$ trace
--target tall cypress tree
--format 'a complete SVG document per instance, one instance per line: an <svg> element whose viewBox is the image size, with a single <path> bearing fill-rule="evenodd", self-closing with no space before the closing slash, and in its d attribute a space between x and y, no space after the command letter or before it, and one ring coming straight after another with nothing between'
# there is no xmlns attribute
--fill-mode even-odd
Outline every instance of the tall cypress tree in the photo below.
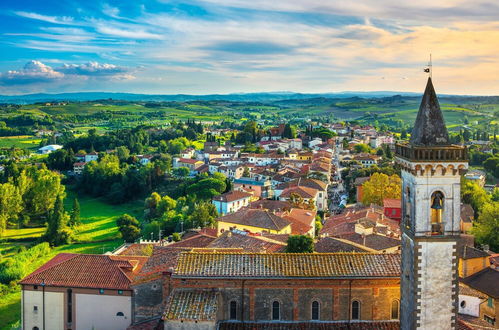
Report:
<svg viewBox="0 0 499 330"><path fill-rule="evenodd" d="M80 206L77 198L75 197L73 201L73 205L70 217L70 224L73 226L81 224L80 215Z"/></svg>
<svg viewBox="0 0 499 330"><path fill-rule="evenodd" d="M50 244L55 246L65 244L67 240L68 233L64 231L66 224L67 219L64 211L63 200L62 196L58 195L54 204L54 207L50 213L48 220L48 224L46 232L44 236L45 241L49 242Z"/></svg>

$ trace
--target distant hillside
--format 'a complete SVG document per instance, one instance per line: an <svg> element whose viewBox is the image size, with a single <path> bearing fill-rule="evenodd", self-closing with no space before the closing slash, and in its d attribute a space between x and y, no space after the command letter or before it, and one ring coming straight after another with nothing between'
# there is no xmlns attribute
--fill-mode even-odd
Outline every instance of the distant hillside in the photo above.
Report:
<svg viewBox="0 0 499 330"><path fill-rule="evenodd" d="M374 97L376 98L396 95L409 96L418 96L418 93L407 93L384 91L376 92L351 92L329 93L310 94L304 93L282 92L246 93L232 94L187 95L187 94L164 95L102 92L88 92L49 94L32 94L11 96L7 95L0 95L0 103L6 103L29 104L39 102L62 101L88 101L108 99L131 101L155 101L159 102L172 101L186 102L189 101L206 101L219 100L249 102L249 101L266 102L270 102L286 100L298 100L318 98L349 98L356 97L369 98Z"/></svg>

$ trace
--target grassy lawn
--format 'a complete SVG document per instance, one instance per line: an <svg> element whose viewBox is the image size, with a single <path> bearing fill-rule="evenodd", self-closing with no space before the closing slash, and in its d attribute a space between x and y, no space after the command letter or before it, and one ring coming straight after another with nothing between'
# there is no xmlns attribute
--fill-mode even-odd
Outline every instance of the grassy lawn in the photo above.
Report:
<svg viewBox="0 0 499 330"><path fill-rule="evenodd" d="M38 149L41 139L33 136L10 136L8 137L0 137L0 148L8 148L13 147L27 149L31 149L33 150Z"/></svg>
<svg viewBox="0 0 499 330"><path fill-rule="evenodd" d="M110 205L101 200L89 196L79 195L78 198L80 204L82 225L80 226L75 234L80 243L56 247L49 254L33 263L30 267L30 272L35 270L44 263L59 253L79 253L98 254L115 249L124 242L118 238L118 233L115 221L116 217L124 213L140 218L142 214L143 206L143 201L139 200L119 205ZM4 257L9 257L17 253L19 247L23 245L28 249L31 242L23 241L27 238L32 238L32 243L45 232L45 228L25 228L21 229L7 229L3 238L14 241L0 243L0 254ZM10 325L16 323L20 318L20 291L17 291L0 297L0 330L10 330ZM66 210L70 211L72 207L73 199L76 195L74 191L68 191L65 201L65 206ZM22 242L15 241L17 239L23 239Z"/></svg>

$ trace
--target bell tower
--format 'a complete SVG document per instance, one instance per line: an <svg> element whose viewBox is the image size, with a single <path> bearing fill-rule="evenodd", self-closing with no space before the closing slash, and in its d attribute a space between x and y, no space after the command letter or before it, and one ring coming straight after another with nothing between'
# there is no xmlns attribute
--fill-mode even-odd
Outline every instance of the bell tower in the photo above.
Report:
<svg viewBox="0 0 499 330"><path fill-rule="evenodd" d="M468 155L465 147L451 144L436 94L430 76L425 89L409 143L396 145L396 162L402 166L402 219L401 224L402 236L401 293L400 319L401 329L455 329L458 309L458 266L457 245L460 233L460 177L468 168Z"/></svg>

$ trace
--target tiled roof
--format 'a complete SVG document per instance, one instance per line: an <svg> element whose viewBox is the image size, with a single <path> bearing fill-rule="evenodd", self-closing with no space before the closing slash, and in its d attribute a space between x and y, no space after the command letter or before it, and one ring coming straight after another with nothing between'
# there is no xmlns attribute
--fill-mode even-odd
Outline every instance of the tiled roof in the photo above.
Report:
<svg viewBox="0 0 499 330"><path fill-rule="evenodd" d="M182 248L180 247L189 248L200 248L207 247L210 243L216 239L216 237L209 235L202 234L198 233L188 237L188 238L184 239L184 237L182 240L168 245L169 247Z"/></svg>
<svg viewBox="0 0 499 330"><path fill-rule="evenodd" d="M247 198L249 198L253 195L248 193L235 190L237 191L231 191L218 196L213 197L213 201L230 202L231 202Z"/></svg>
<svg viewBox="0 0 499 330"><path fill-rule="evenodd" d="M301 177L297 179L292 181L283 183L278 185L276 188L277 189L283 190L290 187L299 186L311 188L323 191L326 191L327 187L327 183L324 182L319 180L302 178Z"/></svg>
<svg viewBox="0 0 499 330"><path fill-rule="evenodd" d="M402 240L382 235L375 234L367 235L363 235L356 233L341 235L340 238L359 244L378 251L391 248L396 247L401 245L401 241Z"/></svg>
<svg viewBox="0 0 499 330"><path fill-rule="evenodd" d="M257 209L242 209L236 212L226 215L217 219L220 222L224 222L236 224L251 226L265 229L274 230L281 230L291 224L289 221L283 218L278 216L267 210Z"/></svg>
<svg viewBox="0 0 499 330"><path fill-rule="evenodd" d="M250 203L250 208L256 209L258 208L267 209L271 211L282 211L291 209L292 207L291 203L290 203L286 201L273 200L269 200L263 199L265 200L261 200L255 201Z"/></svg>
<svg viewBox="0 0 499 330"><path fill-rule="evenodd" d="M303 198L315 198L319 190L312 188L300 186L295 186L293 187L289 187L283 190L282 194L279 196L287 198L291 196L291 194L296 194Z"/></svg>
<svg viewBox="0 0 499 330"><path fill-rule="evenodd" d="M119 251L118 255L125 256L148 256L152 255L153 249L154 244L141 244L135 243L128 246L120 252Z"/></svg>
<svg viewBox="0 0 499 330"><path fill-rule="evenodd" d="M203 162L201 161L196 159L182 158L181 158L177 161L179 162L191 164L195 164L199 162Z"/></svg>
<svg viewBox="0 0 499 330"><path fill-rule="evenodd" d="M181 320L204 321L215 321L218 308L217 300L218 296L218 293L212 290L200 290L194 289L190 290L182 289L174 289L167 304L163 318L165 320Z"/></svg>
<svg viewBox="0 0 499 330"><path fill-rule="evenodd" d="M44 281L47 286L72 287L92 288L115 289L129 290L132 278L141 268L147 259L147 257L135 256L120 256L98 255L76 254L68 254L64 253L58 255L37 270L20 281L20 284L26 284L39 285Z"/></svg>
<svg viewBox="0 0 499 330"><path fill-rule="evenodd" d="M486 295L478 291L467 286L462 283L459 283L459 295L464 295L476 297L481 298L486 298Z"/></svg>
<svg viewBox="0 0 499 330"><path fill-rule="evenodd" d="M483 258L491 256L486 252L467 245L463 245L459 252L460 253L460 257L465 260L469 259L478 258Z"/></svg>
<svg viewBox="0 0 499 330"><path fill-rule="evenodd" d="M495 327L484 320L479 318L480 317L475 317L468 315L462 314L458 314L457 330L488 330L497 329L497 327Z"/></svg>
<svg viewBox="0 0 499 330"><path fill-rule="evenodd" d="M366 250L361 248L357 246L332 237L326 237L319 240L315 245L315 251L321 253L326 253L347 252L366 252Z"/></svg>
<svg viewBox="0 0 499 330"><path fill-rule="evenodd" d="M342 321L326 321L316 322L312 321L308 322L306 321L288 322L284 321L252 322L239 322L223 321L219 323L218 330L400 330L400 325L398 321L352 321L348 322Z"/></svg>
<svg viewBox="0 0 499 330"><path fill-rule="evenodd" d="M147 260L142 268L134 278L134 284L155 278L161 275L162 272L168 271L172 271L176 265L179 257L182 252L187 250L180 248L174 248L167 246L154 246L152 256Z"/></svg>
<svg viewBox="0 0 499 330"><path fill-rule="evenodd" d="M479 291L484 293L494 298L499 298L499 285L490 285L493 283L499 283L499 270L488 267L470 276L463 279L462 282L472 288Z"/></svg>
<svg viewBox="0 0 499 330"><path fill-rule="evenodd" d="M267 253L283 252L287 244L272 242L263 237L233 232L225 232L207 247L214 248L242 248L243 252L269 252Z"/></svg>
<svg viewBox="0 0 499 330"><path fill-rule="evenodd" d="M281 253L270 254L258 253L202 253L186 252L181 254L178 264L174 272L174 276L181 277L207 277L224 278L228 277L259 278L294 278L298 277L329 278L382 277L400 277L400 254L342 253L329 253L323 254L315 253L303 254Z"/></svg>
<svg viewBox="0 0 499 330"><path fill-rule="evenodd" d="M397 199L385 198L383 201L383 206L386 208L401 208L401 199Z"/></svg>

